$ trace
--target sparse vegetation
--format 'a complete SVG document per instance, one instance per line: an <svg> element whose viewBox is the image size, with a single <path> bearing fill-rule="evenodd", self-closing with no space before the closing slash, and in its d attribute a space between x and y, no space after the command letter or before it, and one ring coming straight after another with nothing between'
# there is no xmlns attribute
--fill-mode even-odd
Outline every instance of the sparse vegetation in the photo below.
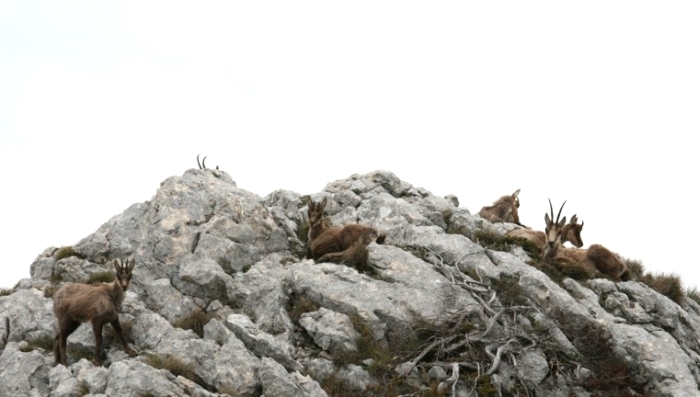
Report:
<svg viewBox="0 0 700 397"><path fill-rule="evenodd" d="M10 295L13 291L12 289L0 289L0 297Z"/></svg>
<svg viewBox="0 0 700 397"><path fill-rule="evenodd" d="M681 303L683 298L685 295L679 275L673 274L660 273L656 274L646 273L640 281L643 282L653 289L677 303Z"/></svg>
<svg viewBox="0 0 700 397"><path fill-rule="evenodd" d="M80 258L80 259L84 259L84 258L81 254L77 253L73 247L71 246L66 246L59 248L54 254L54 259L58 261L59 260L74 256Z"/></svg>
<svg viewBox="0 0 700 397"><path fill-rule="evenodd" d="M26 347L20 348L20 351L25 352L34 351L32 350L41 349L47 352L53 352L54 338L49 335L44 335L36 338L28 339Z"/></svg>
<svg viewBox="0 0 700 397"><path fill-rule="evenodd" d="M201 309L197 308L188 314L173 323L172 325L179 328L194 331L200 338L203 337L204 327L212 318L213 316L207 313Z"/></svg>
<svg viewBox="0 0 700 397"><path fill-rule="evenodd" d="M700 291L695 287L691 288L686 290L686 296L691 299L700 304Z"/></svg>
<svg viewBox="0 0 700 397"><path fill-rule="evenodd" d="M166 369L176 376L182 376L192 381L196 382L195 375L193 367L177 357L152 354L146 355L146 363L151 366L158 369Z"/></svg>
<svg viewBox="0 0 700 397"><path fill-rule="evenodd" d="M313 301L308 296L304 295L297 296L293 296L290 300L287 309L288 314L294 323L298 324L300 318L302 314L319 310L321 306Z"/></svg>
<svg viewBox="0 0 700 397"><path fill-rule="evenodd" d="M638 260L628 260L626 262L630 270L630 280L641 282L663 295L664 295L675 302L680 304L685 296L691 297L691 291L686 292L683 287L682 283L679 276L675 274L659 273L654 273L646 272L643 263ZM700 299L700 293L699 295L696 289L693 293Z"/></svg>
<svg viewBox="0 0 700 397"><path fill-rule="evenodd" d="M581 381L581 386L593 392L592 396L597 397L611 396L611 395L623 397L630 396L640 396L642 385L636 383L634 375L623 360L615 355L610 332L598 324L592 322L582 326L563 328L580 353L583 366L593 372L590 376Z"/></svg>
<svg viewBox="0 0 700 397"><path fill-rule="evenodd" d="M113 282L115 278L115 274L113 272L109 271L102 271L104 272L100 272L92 274L86 282L87 284L104 283L109 283Z"/></svg>

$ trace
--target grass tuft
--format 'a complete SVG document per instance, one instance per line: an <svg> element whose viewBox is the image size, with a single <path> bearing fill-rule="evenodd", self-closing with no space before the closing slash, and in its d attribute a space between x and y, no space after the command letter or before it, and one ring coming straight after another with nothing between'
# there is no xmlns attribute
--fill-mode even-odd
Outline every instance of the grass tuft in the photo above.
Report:
<svg viewBox="0 0 700 397"><path fill-rule="evenodd" d="M84 259L83 255L79 254L75 250L72 246L66 246L59 248L53 255L55 260L59 261L59 260L74 256L80 258L80 259Z"/></svg>
<svg viewBox="0 0 700 397"><path fill-rule="evenodd" d="M90 276L86 283L88 284L105 283L110 283L114 281L116 277L114 273L110 271L103 271L101 272L95 273Z"/></svg>
<svg viewBox="0 0 700 397"><path fill-rule="evenodd" d="M146 363L151 366L158 369L166 369L176 376L182 376L188 379L196 382L195 375L193 367L177 357L152 354L146 355Z"/></svg>
<svg viewBox="0 0 700 397"><path fill-rule="evenodd" d="M172 325L179 328L194 331L200 338L203 337L204 330L204 326L213 318L214 315L208 314L201 309L197 308L188 314L179 319L175 321Z"/></svg>
<svg viewBox="0 0 700 397"><path fill-rule="evenodd" d="M49 335L44 335L39 337L27 340L28 345L27 343L26 347L19 349L23 352L27 352L39 349L43 350L47 352L52 352L54 345L54 338Z"/></svg>
<svg viewBox="0 0 700 397"><path fill-rule="evenodd" d="M648 273L642 277L641 281L643 282L653 289L675 302L680 304L685 295L679 275L673 274L660 273L656 274Z"/></svg>

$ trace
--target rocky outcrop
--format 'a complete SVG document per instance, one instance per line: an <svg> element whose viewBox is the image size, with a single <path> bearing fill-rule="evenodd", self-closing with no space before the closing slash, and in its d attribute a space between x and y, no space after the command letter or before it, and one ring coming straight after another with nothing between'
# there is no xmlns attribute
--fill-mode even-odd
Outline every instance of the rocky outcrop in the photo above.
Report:
<svg viewBox="0 0 700 397"><path fill-rule="evenodd" d="M376 227L386 238L383 245L369 244L369 273L333 263L316 263L306 257L306 197L283 189L263 198L239 188L224 171L204 169L165 179L151 201L133 205L73 246L76 255L56 260L56 248L45 249L31 266L31 279L22 280L10 294L0 298L0 396L162 395L179 396L323 396L330 395L387 396L404 394L477 396L492 395L601 396L700 396L700 305L686 297L678 304L638 281L556 279L540 270L521 247L511 244L500 250L483 248L480 233L503 236L513 225L492 224L460 207L456 196L438 197L383 170L332 182L311 198L328 197L326 212L332 225L358 222ZM89 361L95 343L90 326L81 326L68 340L69 367L53 364L52 344L56 329L50 294L64 281L84 281L110 270L108 260L131 256L137 263L121 316L124 329L140 353L134 358L125 354L107 326L105 365L96 367Z"/></svg>

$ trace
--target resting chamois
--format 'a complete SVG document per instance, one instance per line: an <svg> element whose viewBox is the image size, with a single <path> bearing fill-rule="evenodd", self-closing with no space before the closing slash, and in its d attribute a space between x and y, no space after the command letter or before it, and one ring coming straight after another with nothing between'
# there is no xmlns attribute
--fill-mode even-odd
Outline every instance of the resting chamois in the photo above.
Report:
<svg viewBox="0 0 700 397"><path fill-rule="evenodd" d="M519 220L518 209L520 205L518 197L520 190L519 188L511 195L502 196L490 206L485 206L478 212L481 217L494 223L499 222L503 222L514 223L524 227Z"/></svg>
<svg viewBox="0 0 700 397"><path fill-rule="evenodd" d="M562 243L569 241L574 246L579 248L583 246L583 242L581 237L581 233L584 223L577 223L578 220L575 214L570 221L562 227L561 234ZM525 239L535 244L540 251L543 252L547 243L546 233L530 229L519 228L510 231L505 235L511 237L516 237Z"/></svg>
<svg viewBox="0 0 700 397"><path fill-rule="evenodd" d="M110 323L123 344L125 351L132 356L136 354L124 337L119 320L121 305L130 281L133 268L135 264L134 260L123 263L115 259L114 266L116 273L116 279L111 283L105 283L94 285L79 283L66 283L54 295L54 311L58 324L59 330L54 341L55 364L67 365L66 345L67 337L78 328L81 323L91 321L96 344L93 361L98 366L102 361L102 330L105 323Z"/></svg>
<svg viewBox="0 0 700 397"><path fill-rule="evenodd" d="M341 262L355 267L361 270L366 267L367 255L366 246L373 241L382 244L385 236L379 234L377 230L370 226L358 224L351 224L340 227L329 227L325 226L324 211L327 201L327 197L315 204L310 197L307 199L309 224L308 241L311 256L315 261Z"/></svg>
<svg viewBox="0 0 700 397"><path fill-rule="evenodd" d="M550 207L551 219L549 214L545 214L547 244L542 252L542 257L555 263L566 266L566 265L583 264L589 271L602 273L617 281L629 279L629 269L625 261L616 254L599 244L593 244L588 249L572 248L566 248L562 246L562 235L566 222L566 217L560 220L560 215L565 202L561 207L555 221L551 220L554 218L552 205L550 200Z"/></svg>

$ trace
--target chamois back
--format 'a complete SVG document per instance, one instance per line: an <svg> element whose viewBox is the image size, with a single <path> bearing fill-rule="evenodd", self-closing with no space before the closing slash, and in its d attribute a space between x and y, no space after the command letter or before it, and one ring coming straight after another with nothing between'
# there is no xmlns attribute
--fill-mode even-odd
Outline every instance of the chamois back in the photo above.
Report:
<svg viewBox="0 0 700 397"><path fill-rule="evenodd" d="M513 194L504 196L501 197L490 206L485 206L479 211L479 215L483 218L488 220L493 223L500 222L505 222L514 223L523 226L520 222L518 212L520 204L518 197L521 189L517 189Z"/></svg>

